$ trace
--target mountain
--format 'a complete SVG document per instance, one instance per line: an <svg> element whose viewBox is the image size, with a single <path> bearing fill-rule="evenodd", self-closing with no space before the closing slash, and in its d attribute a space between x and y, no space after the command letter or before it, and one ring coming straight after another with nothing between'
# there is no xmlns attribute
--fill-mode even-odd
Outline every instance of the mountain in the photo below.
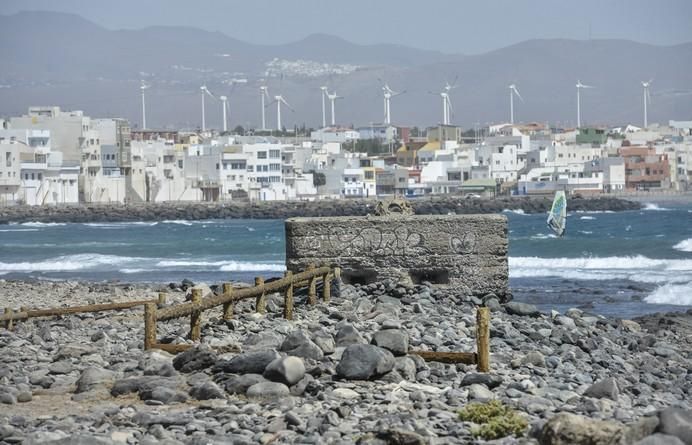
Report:
<svg viewBox="0 0 692 445"><path fill-rule="evenodd" d="M320 85L327 85L343 97L336 106L338 123L361 125L383 121L382 78L395 90L407 92L391 100L392 120L403 125L433 125L441 120L441 99L438 94L446 81L459 80L450 95L454 109L453 122L465 127L508 120L508 83L516 83L525 101L515 100L515 116L518 121L547 121L573 126L576 119L576 80L595 87L582 93L582 114L584 122L594 124L640 123L642 116L642 80L654 79L648 120L692 119L692 43L670 46L657 46L621 40L531 40L479 55L452 55L394 45L358 45L330 35L313 35L299 41L280 45L255 45L214 32L185 27L152 27L136 30L108 30L76 15L51 12L26 12L0 17L0 61L0 117L25 113L28 106L57 104L66 109L81 109L93 117L118 116L129 118L135 125L141 121L139 82L144 78L151 87L147 92L147 119L150 126L197 127L201 119L199 87L205 83L214 94L229 96L230 125L258 126L260 118L259 85L266 81L271 96L281 93L296 110L283 112L283 124L317 126L321 121ZM221 127L221 104L211 99L207 101L207 125ZM273 127L275 109L267 108L267 124ZM248 82L231 87L230 79L246 78Z"/></svg>

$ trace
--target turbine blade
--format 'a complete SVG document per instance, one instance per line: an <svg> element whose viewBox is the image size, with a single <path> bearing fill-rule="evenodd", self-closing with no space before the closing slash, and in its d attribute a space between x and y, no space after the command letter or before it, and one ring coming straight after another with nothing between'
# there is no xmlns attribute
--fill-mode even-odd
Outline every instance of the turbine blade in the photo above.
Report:
<svg viewBox="0 0 692 445"><path fill-rule="evenodd" d="M450 99L449 96L446 96L445 100L452 114L454 113L454 110Z"/></svg>
<svg viewBox="0 0 692 445"><path fill-rule="evenodd" d="M523 102L523 99L518 90L515 86L513 89L513 90L521 101Z"/></svg>

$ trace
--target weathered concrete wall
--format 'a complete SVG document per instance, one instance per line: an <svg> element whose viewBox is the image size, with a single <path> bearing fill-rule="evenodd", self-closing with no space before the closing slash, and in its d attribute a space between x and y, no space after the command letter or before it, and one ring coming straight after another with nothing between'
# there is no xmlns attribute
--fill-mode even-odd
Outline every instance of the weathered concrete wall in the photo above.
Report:
<svg viewBox="0 0 692 445"><path fill-rule="evenodd" d="M287 268L294 271L302 270L310 264L338 266L342 268L342 277L346 283L366 283L388 278L392 278L405 283L429 281L435 284L457 288L465 294L481 296L492 292L502 299L508 298L507 221L504 215L423 215L384 217L369 216L365 217L293 218L286 220L286 238Z"/></svg>

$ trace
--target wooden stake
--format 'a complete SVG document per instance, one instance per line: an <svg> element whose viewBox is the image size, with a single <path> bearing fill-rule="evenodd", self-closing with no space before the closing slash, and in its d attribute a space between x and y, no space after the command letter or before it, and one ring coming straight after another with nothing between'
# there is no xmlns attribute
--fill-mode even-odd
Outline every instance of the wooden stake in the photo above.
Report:
<svg viewBox="0 0 692 445"><path fill-rule="evenodd" d="M329 302L331 297L331 282L330 273L327 273L323 275L323 301L325 302Z"/></svg>
<svg viewBox="0 0 692 445"><path fill-rule="evenodd" d="M191 315L191 323L190 338L194 341L198 341L201 336L201 310L197 307L201 304L202 296L202 290L193 288L192 291L192 302L195 309Z"/></svg>
<svg viewBox="0 0 692 445"><path fill-rule="evenodd" d="M157 308L156 304L150 303L145 305L145 330L144 349L147 350L151 349L154 344L156 344L156 314Z"/></svg>
<svg viewBox="0 0 692 445"><path fill-rule="evenodd" d="M264 277L255 277L255 286L262 288L262 292L256 298L256 312L263 314L266 312L266 294L264 290Z"/></svg>
<svg viewBox="0 0 692 445"><path fill-rule="evenodd" d="M415 354L427 361L432 361L451 364L461 363L466 364L477 364L477 354L464 352L447 352L425 351L409 351L409 354Z"/></svg>
<svg viewBox="0 0 692 445"><path fill-rule="evenodd" d="M229 320L233 318L234 304L232 300L231 300L223 304L223 320ZM233 288L231 283L223 283L223 294L226 296L232 296Z"/></svg>
<svg viewBox="0 0 692 445"><path fill-rule="evenodd" d="M12 320L13 310L10 308L5 308L4 312L8 318L6 322L5 326L7 330L12 330L13 328L13 318Z"/></svg>
<svg viewBox="0 0 692 445"><path fill-rule="evenodd" d="M309 281L308 300L308 304L312 305L316 304L317 300L317 290L316 292L317 277L312 277ZM309 265L308 270L314 270L315 266L313 264Z"/></svg>
<svg viewBox="0 0 692 445"><path fill-rule="evenodd" d="M165 292L159 292L158 295L158 305L162 305L161 306L165 305L167 300L167 296Z"/></svg>
<svg viewBox="0 0 692 445"><path fill-rule="evenodd" d="M284 318L288 320L293 320L293 304L294 306L293 297L293 281L292 283L293 273L290 271L286 271L285 276L289 282L288 286L286 288L284 298Z"/></svg>
<svg viewBox="0 0 692 445"><path fill-rule="evenodd" d="M477 350L478 361L477 364L477 370L481 372L489 372L490 369L489 360L490 353L489 348L490 337L489 333L490 317L490 309L486 307L479 307L477 310L477 323L476 328Z"/></svg>

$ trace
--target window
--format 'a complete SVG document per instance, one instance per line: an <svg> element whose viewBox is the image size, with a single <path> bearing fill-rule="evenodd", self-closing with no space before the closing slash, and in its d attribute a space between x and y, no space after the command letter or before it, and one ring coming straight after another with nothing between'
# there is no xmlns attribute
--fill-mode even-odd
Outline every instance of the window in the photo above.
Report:
<svg viewBox="0 0 692 445"><path fill-rule="evenodd" d="M371 180L374 179L374 172L372 171L366 171L365 174L365 179Z"/></svg>
<svg viewBox="0 0 692 445"><path fill-rule="evenodd" d="M216 163L216 170L219 170L220 168L220 167L219 163Z"/></svg>
<svg viewBox="0 0 692 445"><path fill-rule="evenodd" d="M248 165L247 168L247 172L254 172L254 166L252 165Z"/></svg>
<svg viewBox="0 0 692 445"><path fill-rule="evenodd" d="M6 161L5 163L7 167L11 167L12 165L12 153L10 152L6 152Z"/></svg>
<svg viewBox="0 0 692 445"><path fill-rule="evenodd" d="M265 151L258 151L257 154L257 158L260 159L267 159L267 152Z"/></svg>
<svg viewBox="0 0 692 445"><path fill-rule="evenodd" d="M273 159L277 159L281 157L281 155L280 150L276 149L271 149L273 150L269 150L269 157Z"/></svg>
<svg viewBox="0 0 692 445"><path fill-rule="evenodd" d="M38 180L42 180L42 173L38 173Z"/></svg>
<svg viewBox="0 0 692 445"><path fill-rule="evenodd" d="M246 162L244 161L232 161L230 164L230 168L233 170L242 170L246 169Z"/></svg>
<svg viewBox="0 0 692 445"><path fill-rule="evenodd" d="M183 160L178 160L178 168L181 169L183 168Z"/></svg>
<svg viewBox="0 0 692 445"><path fill-rule="evenodd" d="M279 164L270 164L269 167L269 171L280 171L281 169L281 165Z"/></svg>

